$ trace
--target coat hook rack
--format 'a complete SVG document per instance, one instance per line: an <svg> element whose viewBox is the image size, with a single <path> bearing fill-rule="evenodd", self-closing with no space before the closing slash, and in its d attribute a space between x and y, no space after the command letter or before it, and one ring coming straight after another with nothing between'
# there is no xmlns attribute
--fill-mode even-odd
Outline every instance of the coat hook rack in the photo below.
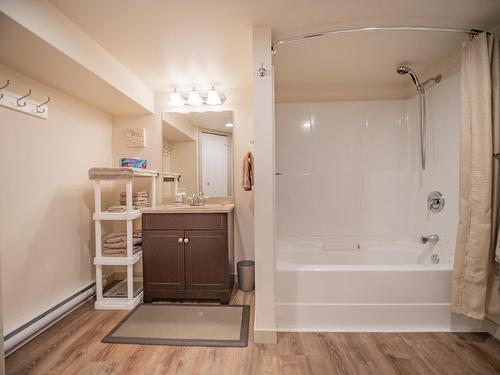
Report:
<svg viewBox="0 0 500 375"><path fill-rule="evenodd" d="M0 91L4 89L10 85L10 80L7 80L5 85L1 87L0 86ZM4 97L4 94L2 93L0 93L0 99Z"/></svg>
<svg viewBox="0 0 500 375"><path fill-rule="evenodd" d="M39 113L43 113L45 112L45 108L41 108L50 102L50 97L48 97L48 99L44 102L36 106L36 111Z"/></svg>
<svg viewBox="0 0 500 375"><path fill-rule="evenodd" d="M6 83L0 86L0 106L7 108L26 114L43 119L48 119L48 103L51 101L49 96L45 102L40 102L27 98L33 93L31 88L25 95L21 96L17 93L5 90L5 89L11 85L11 81L7 79Z"/></svg>
<svg viewBox="0 0 500 375"><path fill-rule="evenodd" d="M33 90L29 89L28 93L21 97L17 99L17 105L20 107L25 107L26 105L26 101L25 103L24 99L31 95L32 91Z"/></svg>

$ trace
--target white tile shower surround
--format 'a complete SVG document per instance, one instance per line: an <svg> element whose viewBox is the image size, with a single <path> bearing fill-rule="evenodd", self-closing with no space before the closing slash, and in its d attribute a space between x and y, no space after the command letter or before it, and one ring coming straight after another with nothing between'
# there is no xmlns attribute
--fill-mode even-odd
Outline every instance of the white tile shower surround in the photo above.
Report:
<svg viewBox="0 0 500 375"><path fill-rule="evenodd" d="M459 76L455 75L427 90L427 170L422 172L420 168L417 97L406 100L312 103L277 103L276 108L276 169L280 174L276 183L278 248L276 278L276 312L279 330L315 331L456 331L481 330L480 322L452 315L450 311L451 273L458 212L458 178L460 117ZM445 209L440 214L430 214L426 208L427 193L434 190L440 190L446 197ZM439 246L433 249L418 243L418 236L435 233L440 235ZM438 265L429 264L431 252L438 252L442 258Z"/></svg>
<svg viewBox="0 0 500 375"><path fill-rule="evenodd" d="M458 159L460 120L459 76L455 75L427 90L427 146L428 168L423 173L420 168L417 97L407 100L312 103L277 103L276 108L276 170L282 174L277 177L277 236L351 236L353 249L358 235L417 235L436 232L441 235L441 244L454 249L458 211ZM433 190L440 190L446 197L446 207L441 213L429 215L425 205L427 194Z"/></svg>

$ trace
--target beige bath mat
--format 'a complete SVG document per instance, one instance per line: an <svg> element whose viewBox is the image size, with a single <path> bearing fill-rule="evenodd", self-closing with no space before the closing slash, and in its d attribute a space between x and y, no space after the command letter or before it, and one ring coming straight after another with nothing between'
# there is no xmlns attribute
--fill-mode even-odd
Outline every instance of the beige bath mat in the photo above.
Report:
<svg viewBox="0 0 500 375"><path fill-rule="evenodd" d="M248 342L249 318L249 305L243 305L157 304L141 304L129 313L101 342L108 343L163 345L241 347L246 347Z"/></svg>

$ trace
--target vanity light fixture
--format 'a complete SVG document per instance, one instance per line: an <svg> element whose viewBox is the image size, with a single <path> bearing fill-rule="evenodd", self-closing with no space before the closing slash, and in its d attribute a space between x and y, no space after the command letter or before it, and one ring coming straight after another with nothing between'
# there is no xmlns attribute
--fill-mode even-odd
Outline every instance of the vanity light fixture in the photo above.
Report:
<svg viewBox="0 0 500 375"><path fill-rule="evenodd" d="M185 100L183 99L181 95L177 90L178 89L174 89L171 93L170 95L170 99L168 103L169 106L178 107L182 106L185 104Z"/></svg>
<svg viewBox="0 0 500 375"><path fill-rule="evenodd" d="M306 129L311 127L311 123L309 122L305 122L304 124L303 122L303 127L306 128Z"/></svg>
<svg viewBox="0 0 500 375"><path fill-rule="evenodd" d="M193 87L192 91L189 94L186 104L190 105L191 106L199 106L203 104L204 102L203 98L200 95L197 90Z"/></svg>
<svg viewBox="0 0 500 375"><path fill-rule="evenodd" d="M209 105L218 105L222 104L223 101L221 96L215 89L213 85L209 92L208 90L206 104Z"/></svg>
<svg viewBox="0 0 500 375"><path fill-rule="evenodd" d="M225 102L226 98L223 93L216 90L213 85L210 90L206 91L200 91L193 87L192 91L186 92L180 92L175 88L170 94L168 105L174 107L180 107L186 105L192 106L196 106L209 105L214 106L223 104Z"/></svg>

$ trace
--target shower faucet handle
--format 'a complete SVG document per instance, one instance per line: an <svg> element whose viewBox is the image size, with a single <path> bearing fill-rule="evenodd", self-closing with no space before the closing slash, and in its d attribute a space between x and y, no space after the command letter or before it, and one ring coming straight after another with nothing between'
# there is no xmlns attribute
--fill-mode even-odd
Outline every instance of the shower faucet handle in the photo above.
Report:
<svg viewBox="0 0 500 375"><path fill-rule="evenodd" d="M433 191L428 195L427 202L427 207L430 212L438 213L439 212L444 208L445 203L445 199L442 193L438 191Z"/></svg>
<svg viewBox="0 0 500 375"><path fill-rule="evenodd" d="M420 237L420 241L423 245L424 244L428 243L435 244L439 241L439 237L437 234L434 234L426 236L422 236Z"/></svg>

